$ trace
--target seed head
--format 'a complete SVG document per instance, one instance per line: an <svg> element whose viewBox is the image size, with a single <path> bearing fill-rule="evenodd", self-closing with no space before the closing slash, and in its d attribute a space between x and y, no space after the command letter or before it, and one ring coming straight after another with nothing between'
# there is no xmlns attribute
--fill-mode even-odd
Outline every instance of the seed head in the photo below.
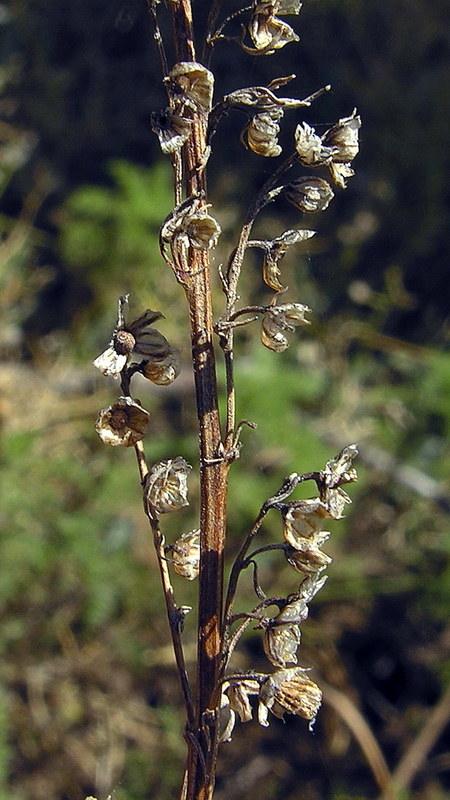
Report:
<svg viewBox="0 0 450 800"><path fill-rule="evenodd" d="M101 411L95 424L95 428L102 441L107 444L126 447L133 446L139 441L143 439L148 426L150 415L137 401L133 401L130 397L120 397L115 404Z"/></svg>
<svg viewBox="0 0 450 800"><path fill-rule="evenodd" d="M187 479L189 472L192 468L181 456L176 458L159 462L152 466L146 478L145 485L146 496L153 509L159 514L176 510L188 504L187 493Z"/></svg>
<svg viewBox="0 0 450 800"><path fill-rule="evenodd" d="M313 213L325 210L328 206L334 196L334 194L329 183L321 178L313 177L303 177L294 181L285 187L284 191L288 200L300 210L307 213Z"/></svg>

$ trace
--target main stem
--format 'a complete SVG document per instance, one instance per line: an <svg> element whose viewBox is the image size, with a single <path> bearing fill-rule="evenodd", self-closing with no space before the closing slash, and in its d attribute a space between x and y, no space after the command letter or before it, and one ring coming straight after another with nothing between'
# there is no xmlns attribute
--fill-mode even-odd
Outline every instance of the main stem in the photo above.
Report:
<svg viewBox="0 0 450 800"><path fill-rule="evenodd" d="M222 449L213 336L213 323L209 257L208 252L190 248L188 274L183 281L189 306L193 366L195 382L199 437L201 512L200 518L201 538L201 553L199 595L197 677L195 716L195 731L187 730L188 758L185 778L184 795L188 800L208 800L212 797L218 741L217 714L208 712L217 708L217 699L214 695L218 680L222 647L223 560L226 526L226 508L228 464L221 456ZM206 207L206 187L202 160L206 147L206 121L202 115L193 113L192 135L184 148L184 168L186 196L200 195ZM196 61L190 0L170 3L177 61Z"/></svg>

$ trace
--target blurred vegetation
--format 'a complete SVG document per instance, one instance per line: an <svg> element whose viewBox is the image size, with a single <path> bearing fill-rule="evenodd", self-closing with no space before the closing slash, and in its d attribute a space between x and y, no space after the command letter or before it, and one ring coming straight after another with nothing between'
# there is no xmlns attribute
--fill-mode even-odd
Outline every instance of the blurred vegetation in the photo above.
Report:
<svg viewBox="0 0 450 800"><path fill-rule="evenodd" d="M189 339L183 295L158 254L157 232L171 205L171 176L149 127L149 113L164 103L157 58L144 3L135 0L16 1L0 5L0 225L0 479L3 493L0 511L0 800L79 800L92 792L102 800L113 790L115 800L176 798L184 759L179 692L133 454L101 447L92 425L99 409L114 399L117 387L99 379L89 362L105 347L115 320L117 296L128 291L134 312L150 306L165 313L160 329L182 352L183 372L170 389L140 384L140 398L153 415L147 450L150 461L181 455L195 467L190 483L191 506L166 520L167 541L197 525L195 408L189 366ZM327 549L334 559L329 580L304 627L301 663L316 666L317 679L348 695L366 720L393 771L440 703L444 711L449 672L450 629L449 460L450 406L448 191L449 11L447 1L320 0L306 4L298 21L301 43L255 62L232 45L219 44L211 66L217 74L217 94L296 72L295 92L302 97L331 81L334 90L306 113L308 123L328 125L357 105L365 124L355 177L317 222L318 235L283 260L283 282L290 287L287 297L314 308L314 324L291 339L290 349L280 357L261 348L256 324L237 336L238 416L258 422L257 431L244 429L242 457L232 470L230 504L230 553L236 548L263 501L289 472L317 469L346 442L360 443L360 477L345 524L336 524ZM374 774L349 729L350 717L325 702L312 736L300 719L274 720L266 731L255 722L237 728L231 744L222 747L216 798L307 800L378 797ZM223 229L215 264L221 263L234 243L242 210L273 165L244 150L238 141L242 118L230 115L216 136L211 161L211 199ZM403 798L441 800L449 791L448 721L437 733L429 757L405 789ZM296 590L292 575L275 553L261 559L261 582L269 594ZM281 201L268 208L257 229L266 238L303 222ZM240 294L249 301L267 297L255 251L250 252ZM266 670L259 633L249 630L235 666ZM195 586L174 578L179 601L195 606ZM194 657L195 609L185 623L188 660ZM262 542L280 538L278 520L269 516L261 533ZM287 150L297 118L288 119L282 143ZM242 608L251 601L251 576L242 588ZM222 301L217 275L214 295L219 315Z"/></svg>

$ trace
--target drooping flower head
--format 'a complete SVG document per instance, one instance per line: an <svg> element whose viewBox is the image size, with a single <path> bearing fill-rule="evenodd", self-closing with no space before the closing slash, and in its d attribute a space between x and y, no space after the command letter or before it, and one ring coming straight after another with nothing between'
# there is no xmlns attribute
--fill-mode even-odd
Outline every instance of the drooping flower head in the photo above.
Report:
<svg viewBox="0 0 450 800"><path fill-rule="evenodd" d="M101 411L95 424L95 429L104 443L114 446L121 446L126 447L133 446L144 438L149 423L150 415L140 404L129 397L120 397L113 405Z"/></svg>
<svg viewBox="0 0 450 800"><path fill-rule="evenodd" d="M119 298L117 323L107 349L92 362L105 376L110 376L117 379L122 371L127 365L132 354L135 353L149 360L153 359L160 360L166 357L170 351L170 345L163 335L157 330L150 326L157 320L163 318L163 313L148 309L136 319L128 324L125 319L124 310L128 302L128 294Z"/></svg>

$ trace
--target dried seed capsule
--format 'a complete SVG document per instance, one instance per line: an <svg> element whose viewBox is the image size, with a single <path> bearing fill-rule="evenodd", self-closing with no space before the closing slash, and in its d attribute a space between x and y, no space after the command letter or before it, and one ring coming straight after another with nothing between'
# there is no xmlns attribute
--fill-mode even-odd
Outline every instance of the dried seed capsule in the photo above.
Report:
<svg viewBox="0 0 450 800"><path fill-rule="evenodd" d="M264 245L265 253L263 263L263 276L264 282L276 291L281 291L283 287L279 280L280 270L278 266L279 262L283 259L290 245L292 245L308 239L315 235L315 231L300 229L296 230L289 230L285 232L271 241L262 241L260 245Z"/></svg>
<svg viewBox="0 0 450 800"><path fill-rule="evenodd" d="M276 157L282 152L282 148L278 143L278 136L280 129L278 122L283 116L283 110L280 108L274 108L269 111L254 115L248 122L241 135L241 141L251 150L256 153L265 157Z"/></svg>
<svg viewBox="0 0 450 800"><path fill-rule="evenodd" d="M313 575L325 569L332 561L331 557L320 550L320 546L329 536L328 532L324 532L320 534L315 534L314 541L308 545L302 544L298 549L291 546L285 548L285 557L288 562L297 572L309 575Z"/></svg>
<svg viewBox="0 0 450 800"><path fill-rule="evenodd" d="M231 708L239 715L241 722L249 722L252 718L252 710L249 699L250 695L258 695L260 686L257 680L243 678L241 682L233 682L230 686L226 688L226 692L229 698Z"/></svg>
<svg viewBox="0 0 450 800"><path fill-rule="evenodd" d="M359 130L361 126L361 118L356 112L356 107L349 117L343 118L323 135L322 140L325 147L330 147L335 151L332 158L334 163L344 163L352 161L359 152Z"/></svg>
<svg viewBox="0 0 450 800"><path fill-rule="evenodd" d="M299 41L299 37L295 32L292 27L282 20L275 16L279 4L265 0L254 5L252 16L248 27L248 31L257 52L263 53L268 55L281 48L290 42Z"/></svg>
<svg viewBox="0 0 450 800"><path fill-rule="evenodd" d="M152 130L157 134L160 144L162 152L166 154L172 154L181 148L186 142L190 135L193 121L175 113L172 109L168 108L163 111L151 113L151 120Z"/></svg>
<svg viewBox="0 0 450 800"><path fill-rule="evenodd" d="M173 67L168 76L167 81L174 90L174 94L191 108L197 110L207 113L211 110L214 85L214 74L198 62L179 62Z"/></svg>
<svg viewBox="0 0 450 800"><path fill-rule="evenodd" d="M152 466L145 480L145 490L148 501L157 513L167 513L188 505L187 492L187 476L192 468L181 456L176 458L159 462Z"/></svg>
<svg viewBox="0 0 450 800"><path fill-rule="evenodd" d="M320 178L312 177L303 177L294 181L290 184L286 186L284 192L288 200L300 210L307 213L313 213L325 210L328 206L334 196L334 194L328 182Z"/></svg>
<svg viewBox="0 0 450 800"><path fill-rule="evenodd" d="M301 632L298 624L278 623L278 616L275 619L270 621L264 632L263 643L264 652L269 660L274 666L283 667L290 663L297 663L296 653L301 639Z"/></svg>
<svg viewBox="0 0 450 800"><path fill-rule="evenodd" d="M203 211L199 211L191 214L185 218L183 229L189 240L189 244L196 249L205 250L216 247L221 230L220 226L212 216Z"/></svg>
<svg viewBox="0 0 450 800"><path fill-rule="evenodd" d="M170 352L161 360L157 360L145 361L139 370L145 378L158 385L169 385L179 376L181 367L179 354L177 350L171 348Z"/></svg>
<svg viewBox="0 0 450 800"><path fill-rule="evenodd" d="M150 416L148 412L140 406L140 404L129 397L120 397L115 404L101 411L95 424L95 429L104 443L114 446L122 446L126 447L133 446L139 441L143 439L147 429Z"/></svg>
<svg viewBox="0 0 450 800"><path fill-rule="evenodd" d="M303 165L313 167L328 164L335 151L334 148L324 146L322 138L316 134L315 129L310 126L305 122L301 124L297 125L295 132L295 148L300 160Z"/></svg>
<svg viewBox="0 0 450 800"><path fill-rule="evenodd" d="M309 324L309 321L305 318L305 314L311 310L307 306L297 303L288 303L278 306L274 305L268 308L263 317L261 332L261 341L264 346L276 352L282 352L288 347L289 343L283 331L289 331L293 332L296 326L302 324Z"/></svg>
<svg viewBox="0 0 450 800"><path fill-rule="evenodd" d="M198 576L200 567L200 530L195 530L191 532L184 534L172 545L168 549L171 553L175 571L179 575L189 580L193 580Z"/></svg>
<svg viewBox="0 0 450 800"><path fill-rule="evenodd" d="M286 541L292 546L297 549L301 548L304 541L309 541L313 540L315 534L320 531L324 534L323 529L324 520L331 517L329 510L318 498L304 500L298 501L288 504L283 511L283 534Z"/></svg>
<svg viewBox="0 0 450 800"><path fill-rule="evenodd" d="M268 714L269 710L277 717L283 719L284 712L291 713L312 721L314 720L321 705L322 693L318 686L307 677L305 670L299 667L294 667L275 672L265 680L261 687L259 697L258 719L261 725L268 726Z"/></svg>

